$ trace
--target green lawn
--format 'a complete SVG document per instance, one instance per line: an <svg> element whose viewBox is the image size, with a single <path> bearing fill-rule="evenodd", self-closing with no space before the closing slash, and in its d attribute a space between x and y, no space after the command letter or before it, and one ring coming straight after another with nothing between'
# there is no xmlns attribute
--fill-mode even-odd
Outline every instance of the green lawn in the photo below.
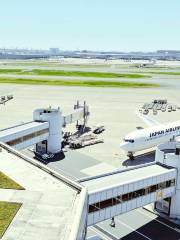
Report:
<svg viewBox="0 0 180 240"><path fill-rule="evenodd" d="M103 78L145 78L143 77L147 78L147 76L145 75L130 73L119 73L101 72L95 72L79 71L75 71L57 70L45 70L35 69L31 71L33 72L32 73L36 75L54 76L62 76L85 77Z"/></svg>
<svg viewBox="0 0 180 240"><path fill-rule="evenodd" d="M0 69L0 74L22 74L23 70L21 69Z"/></svg>
<svg viewBox="0 0 180 240"><path fill-rule="evenodd" d="M3 235L10 224L18 211L20 208L22 204L18 203L1 202L0 203L0 237L1 239Z"/></svg>
<svg viewBox="0 0 180 240"><path fill-rule="evenodd" d="M169 75L180 76L180 72L160 72L156 71L158 72L148 72L148 74L156 74L165 75Z"/></svg>
<svg viewBox="0 0 180 240"><path fill-rule="evenodd" d="M31 75L50 76L58 76L77 77L85 77L104 78L134 78L148 78L151 76L141 74L133 73L119 73L101 72L97 72L79 71L59 70L53 70L35 69L31 70L13 69L0 69L0 74L19 74L24 75L22 74Z"/></svg>
<svg viewBox="0 0 180 240"><path fill-rule="evenodd" d="M0 173L0 188L7 189L12 189L23 190L24 188L11 179L7 176L5 175L1 172Z"/></svg>
<svg viewBox="0 0 180 240"><path fill-rule="evenodd" d="M0 83L5 83L24 84L43 85L62 86L72 86L91 87L104 87L123 88L143 88L154 87L158 87L161 85L157 84L144 83L134 82L129 82L109 81L98 81L94 80L88 81L84 80L51 80L33 79L13 78L0 78Z"/></svg>

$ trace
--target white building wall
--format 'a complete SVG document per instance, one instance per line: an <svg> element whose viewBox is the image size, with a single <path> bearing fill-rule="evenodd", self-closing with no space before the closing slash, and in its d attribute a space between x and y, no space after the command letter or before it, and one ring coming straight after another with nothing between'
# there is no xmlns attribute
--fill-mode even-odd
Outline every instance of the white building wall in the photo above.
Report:
<svg viewBox="0 0 180 240"><path fill-rule="evenodd" d="M20 150L28 148L30 146L36 145L35 144L40 142L44 140L47 140L48 138L48 134L49 133L45 134L42 135L31 139L23 142L19 144L13 146L13 148L18 149L16 150Z"/></svg>
<svg viewBox="0 0 180 240"><path fill-rule="evenodd" d="M18 131L18 127L16 132L13 130L17 128L13 128L12 130L12 134L10 130L7 131L7 135L5 130L4 129L5 134L4 136L0 138L1 143L2 142L5 142L12 141L12 140L20 138L27 135L44 129L49 128L49 124L47 121L46 123L38 124L40 125L31 127L30 124L25 125L24 123L24 130Z"/></svg>
<svg viewBox="0 0 180 240"><path fill-rule="evenodd" d="M176 168L178 171L177 170L176 186L176 190L171 199L170 213L170 217L176 219L180 219L180 155L177 155L175 154L176 142L170 142L168 143L159 145L156 150L156 161L166 165L169 166ZM163 149L169 149L174 150L174 153L164 153Z"/></svg>
<svg viewBox="0 0 180 240"><path fill-rule="evenodd" d="M106 188L108 189L104 189L97 191L92 192L94 191L89 192L89 205L108 199L122 195L139 189L146 188L149 186L153 185L170 180L176 178L176 170L173 170L166 173L157 175L147 178L140 181L136 181L125 184L121 186L109 187Z"/></svg>
<svg viewBox="0 0 180 240"><path fill-rule="evenodd" d="M60 109L38 109L34 111L33 116L34 120L37 121L45 121L49 122L49 135L48 140L47 151L53 153L57 153L61 151L62 134L62 130L63 118Z"/></svg>

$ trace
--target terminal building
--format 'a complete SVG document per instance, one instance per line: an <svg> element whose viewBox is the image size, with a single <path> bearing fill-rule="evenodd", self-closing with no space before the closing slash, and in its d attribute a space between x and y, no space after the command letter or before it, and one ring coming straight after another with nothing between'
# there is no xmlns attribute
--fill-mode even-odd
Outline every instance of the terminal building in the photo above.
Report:
<svg viewBox="0 0 180 240"><path fill-rule="evenodd" d="M157 146L154 162L138 165L121 170L86 178L76 181L51 169L47 166L23 154L20 150L24 149L30 146L36 146L36 151L40 154L49 153L58 154L62 149L62 128L68 124L76 121L89 113L87 106L75 108L74 112L64 117L60 109L38 109L33 112L33 121L5 129L0 131L0 170L23 186L26 189L20 192L15 191L3 191L0 195L0 201L22 202L22 207L7 230L3 238L6 239L18 240L23 239L42 239L81 240L86 239L86 235L87 227L95 225L95 224L149 204L154 204L154 210L160 214L164 214L170 219L180 219L180 178L179 174L180 166L180 139L177 138L172 141Z"/></svg>

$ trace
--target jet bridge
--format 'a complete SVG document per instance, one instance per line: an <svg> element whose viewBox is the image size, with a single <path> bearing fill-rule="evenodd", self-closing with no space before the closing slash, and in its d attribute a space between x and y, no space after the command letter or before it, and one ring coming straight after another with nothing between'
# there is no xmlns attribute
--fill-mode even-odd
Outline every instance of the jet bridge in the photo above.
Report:
<svg viewBox="0 0 180 240"><path fill-rule="evenodd" d="M33 113L33 119L34 121L18 125L8 128L0 130L0 141L9 145L18 150L21 150L33 145L36 145L36 152L40 154L47 153L51 153L55 154L61 152L62 132L62 127L64 127L68 124L70 124L76 121L83 119L82 131L85 126L89 115L89 109L85 102L83 106L81 106L78 101L74 107L74 111L70 114L66 116L63 116L60 108L54 109L50 107L45 109L44 108L40 109L36 109Z"/></svg>
<svg viewBox="0 0 180 240"><path fill-rule="evenodd" d="M85 127L86 124L89 116L90 115L89 108L86 104L86 103L85 101L83 106L79 104L79 101L76 102L78 103L74 105L74 111L72 113L68 114L65 116L63 116L63 127L64 127L68 124L69 124L73 123L77 121L78 124L78 121L83 119L83 126L81 127Z"/></svg>
<svg viewBox="0 0 180 240"><path fill-rule="evenodd" d="M0 142L6 143L7 144L18 150L21 150L33 145L34 145L39 142L41 142L48 139L49 133L49 123L47 122L30 122L14 126L9 128L3 129L0 132Z"/></svg>
<svg viewBox="0 0 180 240"><path fill-rule="evenodd" d="M83 186L87 187L88 191L88 213L87 226L90 226L102 221L109 219L113 217L127 212L132 210L146 205L172 196L175 192L177 174L177 170L166 166L155 163L152 163L145 166L121 171L108 174L103 176L93 177L88 179L81 182Z"/></svg>

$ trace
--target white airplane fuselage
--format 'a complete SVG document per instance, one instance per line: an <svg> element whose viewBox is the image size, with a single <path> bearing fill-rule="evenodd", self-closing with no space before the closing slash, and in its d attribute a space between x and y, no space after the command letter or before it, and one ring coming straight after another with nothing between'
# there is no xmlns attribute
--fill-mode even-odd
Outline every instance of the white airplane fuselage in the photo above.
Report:
<svg viewBox="0 0 180 240"><path fill-rule="evenodd" d="M167 142L174 138L175 137L180 136L180 121L176 121L178 122L172 122L167 124L155 126L140 130L137 130L126 135L122 142L120 146L128 155L132 155L136 152L154 147L162 143Z"/></svg>

